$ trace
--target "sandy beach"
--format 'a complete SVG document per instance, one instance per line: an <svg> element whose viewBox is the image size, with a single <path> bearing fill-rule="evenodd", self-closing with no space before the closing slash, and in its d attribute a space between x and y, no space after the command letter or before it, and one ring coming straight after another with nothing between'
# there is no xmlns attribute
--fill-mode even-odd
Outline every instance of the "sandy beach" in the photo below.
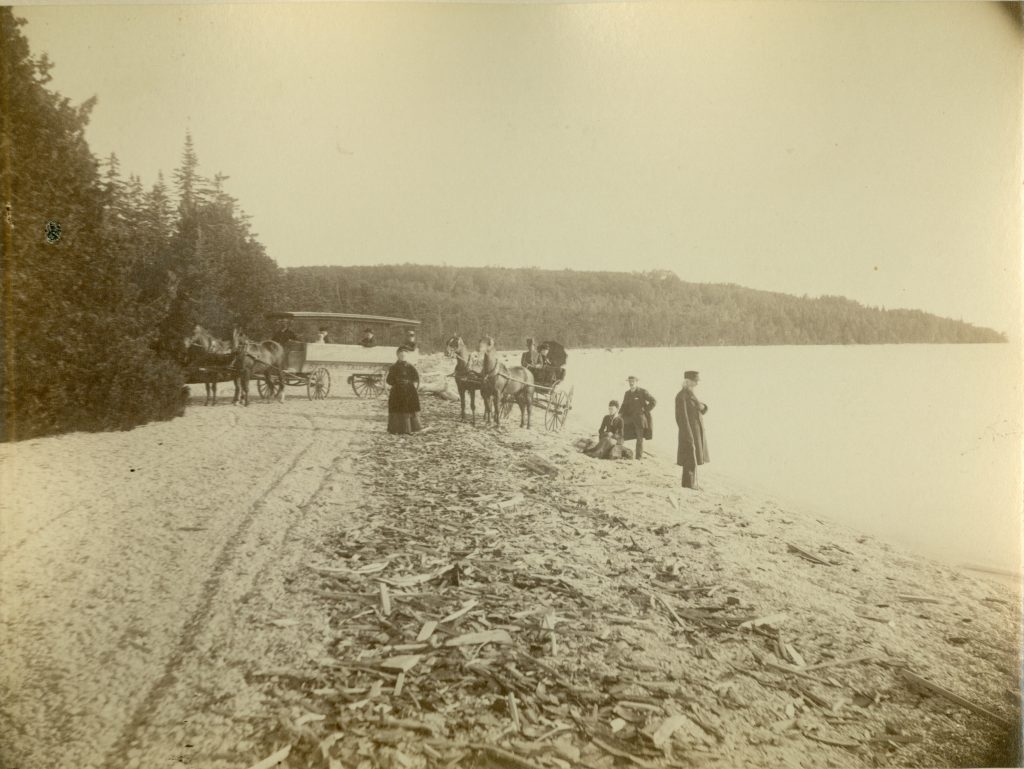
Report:
<svg viewBox="0 0 1024 769"><path fill-rule="evenodd" d="M666 458L641 462L592 461L573 448L578 434L519 430L517 414L501 430L458 423L457 403L424 399L425 433L404 438L385 434L386 403L344 397L312 402L292 393L284 404L191 406L183 418L122 433L74 434L1 446L0 589L0 765L13 769L109 767L362 767L977 766L1009 764L1008 739L1019 720L1019 594L1004 584L952 568L738 490L722 472L707 472L702 493L684 492Z"/></svg>

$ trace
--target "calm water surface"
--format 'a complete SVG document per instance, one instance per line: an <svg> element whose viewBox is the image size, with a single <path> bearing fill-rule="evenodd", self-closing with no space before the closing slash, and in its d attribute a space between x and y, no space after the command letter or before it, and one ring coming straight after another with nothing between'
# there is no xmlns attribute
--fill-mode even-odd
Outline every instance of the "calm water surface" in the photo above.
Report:
<svg viewBox="0 0 1024 769"><path fill-rule="evenodd" d="M569 358L570 378L576 389L570 427L596 430L609 398L621 399L627 374L635 373L660 402L655 411L655 439L651 446L659 460L674 461L676 434L672 404L686 368L702 372L698 396L709 404L706 425L712 462L706 470L757 492L765 492L818 517L827 517L946 560L1020 570L1021 420L1020 360L1016 345L939 345L720 347L573 351Z"/></svg>

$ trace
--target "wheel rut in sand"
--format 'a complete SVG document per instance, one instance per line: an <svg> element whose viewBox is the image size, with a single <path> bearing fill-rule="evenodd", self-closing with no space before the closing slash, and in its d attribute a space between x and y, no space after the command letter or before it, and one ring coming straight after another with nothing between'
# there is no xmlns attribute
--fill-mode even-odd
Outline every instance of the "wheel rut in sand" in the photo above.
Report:
<svg viewBox="0 0 1024 769"><path fill-rule="evenodd" d="M237 551L247 531L266 505L266 500L299 464L315 444L311 436L295 454L281 472L275 475L256 501L247 509L215 560L210 573L204 581L198 606L184 624L173 651L166 661L162 674L149 688L104 759L102 765L118 769L124 765L124 758L138 734L150 720L165 693L174 682L176 672L184 660L192 651L197 637L211 613L216 595L221 587L226 571L237 555Z"/></svg>

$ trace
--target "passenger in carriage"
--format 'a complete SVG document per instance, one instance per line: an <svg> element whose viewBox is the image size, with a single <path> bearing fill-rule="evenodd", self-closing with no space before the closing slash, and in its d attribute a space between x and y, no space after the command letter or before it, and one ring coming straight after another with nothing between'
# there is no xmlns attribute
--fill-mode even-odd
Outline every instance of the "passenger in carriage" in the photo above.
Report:
<svg viewBox="0 0 1024 769"><path fill-rule="evenodd" d="M406 340L400 345L399 349L405 350L407 352L417 352L419 348L416 340L415 329L409 329L406 333Z"/></svg>
<svg viewBox="0 0 1024 769"><path fill-rule="evenodd" d="M364 329L363 336L359 343L362 347L371 348L377 346L377 341L372 330L368 328Z"/></svg>
<svg viewBox="0 0 1024 769"><path fill-rule="evenodd" d="M281 320L279 326L272 339L282 345L282 347L287 347L289 343L299 340L296 334L291 328L289 319L286 318Z"/></svg>
<svg viewBox="0 0 1024 769"><path fill-rule="evenodd" d="M536 367L542 365L542 357L536 346L535 342L533 338L527 338L526 342L528 347L527 351L522 354L521 359L521 365L526 368L532 371Z"/></svg>
<svg viewBox="0 0 1024 769"><path fill-rule="evenodd" d="M325 344L330 343L328 332L327 328L320 328L317 338L316 342Z"/></svg>

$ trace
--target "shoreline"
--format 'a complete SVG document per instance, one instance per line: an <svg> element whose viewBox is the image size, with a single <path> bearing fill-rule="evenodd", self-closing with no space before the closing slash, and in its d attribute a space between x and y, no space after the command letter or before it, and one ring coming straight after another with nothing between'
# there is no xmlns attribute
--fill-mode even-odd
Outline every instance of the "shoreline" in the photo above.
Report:
<svg viewBox="0 0 1024 769"><path fill-rule="evenodd" d="M712 765L786 765L796 754L819 766L989 765L1012 723L1018 723L1018 606L1013 592L836 524L805 518L768 500L745 497L716 477L699 496L665 484L677 474L662 464L596 461L575 451L571 434L462 425L453 406L425 400L426 434L419 436L376 436L379 482L372 507L384 520L379 538L366 533L377 526L360 518L338 532L339 543L358 530L361 547L325 551L319 575L336 596L363 596L327 610L332 621L373 609L341 665L352 671L401 657L405 696L384 694L379 710L403 725L372 753L385 766L397 756L421 756L414 735L428 715L432 738L424 765L437 767L468 753L493 749L539 765L609 766L626 755L634 765L673 766L682 760ZM360 740L372 740L374 717L349 714L338 723L337 755L352 760ZM491 671L482 690L471 660L453 658L445 648L451 639L499 631L502 641L478 646L471 656ZM983 706L997 721L976 715L907 682L912 675ZM374 579L392 585L384 636L377 636ZM435 675L463 689L458 697L438 697L431 683ZM372 692L376 673L355 673L355 690ZM450 625L422 640L425 624L457 615ZM651 737L670 722L678 731L655 747ZM359 573L358 563L386 565L373 579ZM368 705L355 693L343 701L358 712ZM296 696L293 687L277 686L274 696ZM527 665L524 654L546 661L538 670ZM465 580L447 584L453 564Z"/></svg>
<svg viewBox="0 0 1024 769"><path fill-rule="evenodd" d="M710 475L701 494L683 493L674 464L593 460L574 450L575 435L459 423L458 405L424 397L424 434L398 437L385 433L386 402L338 398L312 402L295 395L282 405L192 407L183 418L122 433L79 433L0 448L4 468L21 467L0 524L12 547L0 555L8 633L0 637L7 666L2 687L16 695L0 706L0 730L17 738L0 749L24 766L158 765L243 769L286 749L285 767L316 765L415 767L520 765L553 769L625 766L974 766L1010 763L1006 725L1019 723L1019 594L996 582L971 576L838 524L809 518ZM908 678L905 669L961 700L960 704ZM62 714L60 747L46 713ZM120 663L104 668L99 660L113 653Z"/></svg>

